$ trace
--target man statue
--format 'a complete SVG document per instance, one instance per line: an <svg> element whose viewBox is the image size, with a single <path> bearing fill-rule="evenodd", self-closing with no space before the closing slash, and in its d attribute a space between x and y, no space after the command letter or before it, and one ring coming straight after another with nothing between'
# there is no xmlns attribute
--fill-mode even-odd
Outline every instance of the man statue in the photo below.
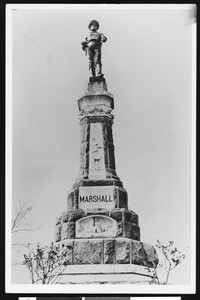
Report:
<svg viewBox="0 0 200 300"><path fill-rule="evenodd" d="M103 77L102 71L101 54L101 50L102 42L106 42L108 40L107 39L103 34L98 32L97 30L99 29L99 24L96 20L92 20L89 25L88 27L90 31L88 36L86 37L86 41L82 42L82 49L88 53L89 63L89 68L91 75L91 77Z"/></svg>

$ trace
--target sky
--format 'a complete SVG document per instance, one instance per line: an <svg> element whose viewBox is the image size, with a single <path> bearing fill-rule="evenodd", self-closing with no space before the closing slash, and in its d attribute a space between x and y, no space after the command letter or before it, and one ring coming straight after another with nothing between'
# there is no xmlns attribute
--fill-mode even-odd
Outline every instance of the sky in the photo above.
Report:
<svg viewBox="0 0 200 300"><path fill-rule="evenodd" d="M21 9L12 10L12 186L12 209L14 214L19 201L33 205L31 217L35 225L42 225L40 229L29 236L33 241L48 244L54 240L54 231L55 219L66 210L67 193L71 188L78 176L80 159L80 130L77 100L82 96L89 77L88 59L81 47L81 43L88 34L88 24L93 19L98 20L100 25L99 31L107 37L107 42L102 45L102 57L103 71L108 87L108 91L114 95L114 115L113 134L115 149L116 171L128 193L128 207L138 214L141 233L141 241L154 245L157 239L163 242L173 240L178 248L186 255L186 259L171 276L171 282L178 284L190 284L191 250L191 206L191 158L192 52L193 9L186 6L171 7L144 6L137 9L133 6L111 5L94 8L90 5L78 6L71 8L67 5L60 10L58 5L51 9ZM13 282L20 279L14 276Z"/></svg>

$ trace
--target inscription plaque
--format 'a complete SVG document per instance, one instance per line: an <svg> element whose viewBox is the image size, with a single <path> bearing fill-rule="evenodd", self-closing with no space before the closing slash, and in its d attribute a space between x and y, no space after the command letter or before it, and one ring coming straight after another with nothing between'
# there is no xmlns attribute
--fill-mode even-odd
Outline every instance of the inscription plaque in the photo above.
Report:
<svg viewBox="0 0 200 300"><path fill-rule="evenodd" d="M76 222L76 237L79 238L83 238L108 237L116 237L116 232L117 228L116 221L114 220L109 217L97 215L96 216L92 216L86 217L81 219Z"/></svg>
<svg viewBox="0 0 200 300"><path fill-rule="evenodd" d="M79 203L79 208L82 209L91 209L102 208L111 209L115 207L115 202L113 196L113 187L97 186L93 186L95 187L79 187L79 199L78 197Z"/></svg>

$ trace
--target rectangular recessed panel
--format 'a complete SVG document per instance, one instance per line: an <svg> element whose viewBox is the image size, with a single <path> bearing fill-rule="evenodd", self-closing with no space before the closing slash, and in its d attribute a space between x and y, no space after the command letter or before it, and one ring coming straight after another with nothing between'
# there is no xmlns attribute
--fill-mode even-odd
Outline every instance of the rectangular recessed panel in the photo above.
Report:
<svg viewBox="0 0 200 300"><path fill-rule="evenodd" d="M103 140L102 125L101 123L91 123L90 126L90 141L89 160L89 178L92 179L105 179L106 177L105 169L104 154Z"/></svg>
<svg viewBox="0 0 200 300"><path fill-rule="evenodd" d="M79 204L79 208L84 209L92 209L103 208L110 209L114 208L113 188L114 187L107 186L109 187L103 186L95 186L93 187L80 187L79 190L79 199L78 197Z"/></svg>

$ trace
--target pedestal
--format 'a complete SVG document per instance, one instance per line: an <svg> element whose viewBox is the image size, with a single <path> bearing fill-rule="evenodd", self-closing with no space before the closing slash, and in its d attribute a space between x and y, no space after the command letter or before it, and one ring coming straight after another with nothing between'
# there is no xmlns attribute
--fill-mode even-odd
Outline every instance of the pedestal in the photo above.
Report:
<svg viewBox="0 0 200 300"><path fill-rule="evenodd" d="M80 168L79 175L67 197L67 210L60 216L56 219L55 236L55 242L59 245L61 249L67 250L66 262L67 266L60 282L65 283L92 283L149 282L155 277L154 271L158 262L157 254L153 246L140 242L140 228L137 214L128 208L128 194L116 172L113 136L112 131L114 102L113 95L107 91L107 86L104 78L93 79L89 81L86 92L78 101L81 132L80 163Z"/></svg>

